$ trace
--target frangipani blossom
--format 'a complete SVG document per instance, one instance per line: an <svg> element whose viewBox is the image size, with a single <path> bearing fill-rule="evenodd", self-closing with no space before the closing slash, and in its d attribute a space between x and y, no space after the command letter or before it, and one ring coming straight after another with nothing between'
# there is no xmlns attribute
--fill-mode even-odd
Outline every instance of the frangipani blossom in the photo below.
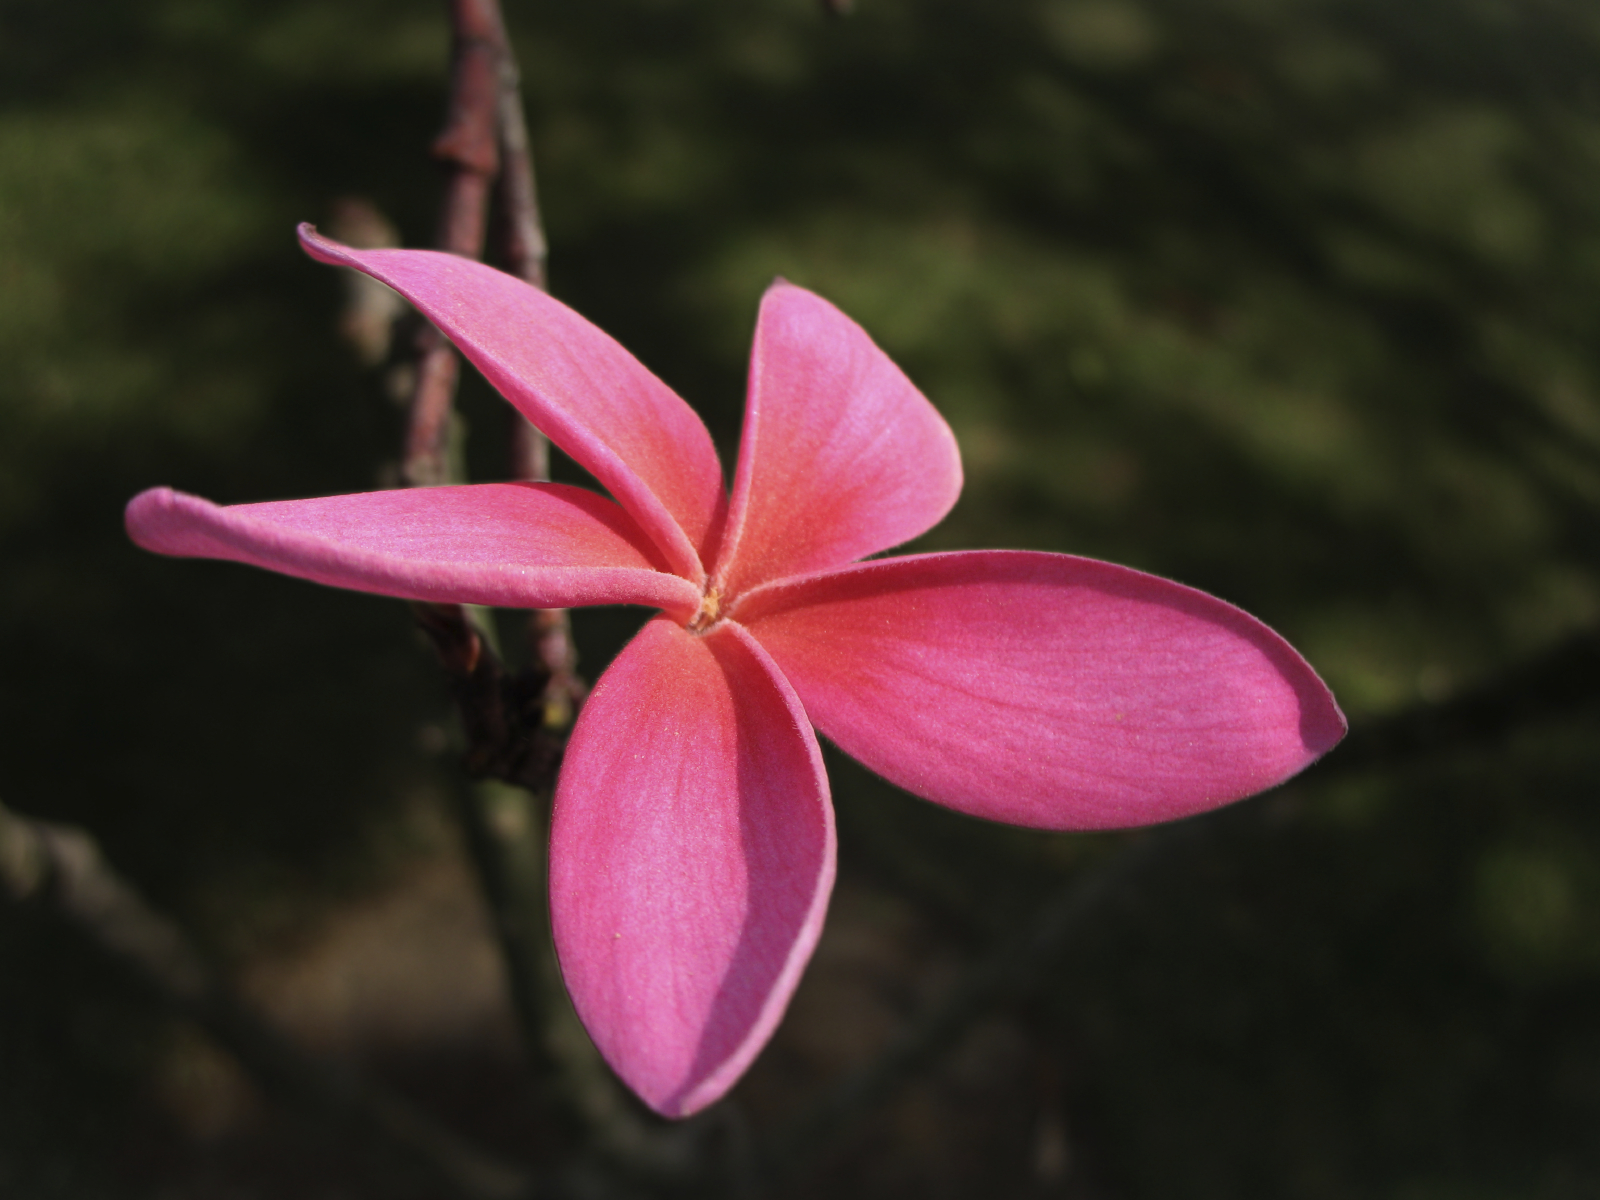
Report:
<svg viewBox="0 0 1600 1200"><path fill-rule="evenodd" d="M429 251L352 250L302 228L302 241L313 258L358 269L394 288L431 319L504 395L611 494L540 482L451 486L225 507L163 488L142 493L127 508L134 541L159 553L237 560L326 584L421 600L532 607L635 603L660 609L599 678L573 730L555 796L550 849L551 921L560 964L577 1011L612 1068L656 1111L682 1117L716 1100L735 1082L773 1032L818 938L835 871L835 823L815 730L900 787L968 814L1045 829L1111 829L1166 821L1210 809L1285 781L1340 740L1346 725L1331 695L1302 657L1260 621L1207 594L1127 568L1059 554L988 550L862 560L924 533L950 510L962 484L956 440L940 415L858 326L816 295L779 281L764 295L756 328L741 452L730 497L708 432L691 409L608 336L544 293L476 262Z"/></svg>

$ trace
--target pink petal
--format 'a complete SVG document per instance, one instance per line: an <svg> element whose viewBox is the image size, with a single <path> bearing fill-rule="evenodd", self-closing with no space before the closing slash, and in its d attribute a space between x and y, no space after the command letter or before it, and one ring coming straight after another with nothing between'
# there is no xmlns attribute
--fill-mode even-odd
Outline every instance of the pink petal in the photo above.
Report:
<svg viewBox="0 0 1600 1200"><path fill-rule="evenodd" d="M490 382L555 443L606 487L666 554L673 570L698 583L704 580L699 553L721 517L724 495L720 465L707 431L693 410L609 336L556 300L516 278L470 260L434 251L352 249L319 235L310 225L301 225L300 240L311 257L365 272L400 292L457 345Z"/></svg>
<svg viewBox="0 0 1600 1200"><path fill-rule="evenodd" d="M803 289L779 281L763 298L751 359L747 409L729 522L715 575L724 594L736 593L771 579L837 566L907 541L935 525L955 503L963 481L955 437L941 416L859 326L825 301Z"/></svg>
<svg viewBox="0 0 1600 1200"><path fill-rule="evenodd" d="M770 586L747 596L731 614L760 641L793 685L818 729L857 759L905 789L967 813L1016 824L1059 829L1118 828L1170 820L1214 807L1278 784L1334 746L1347 727L1330 693L1294 649L1259 621L1212 596L1129 569L1064 555L994 551L895 558Z"/></svg>
<svg viewBox="0 0 1600 1200"><path fill-rule="evenodd" d="M583 710L568 747L555 802L550 855L552 925L561 967L576 1009L606 1060L649 1105L666 1116L685 1116L716 1100L735 1082L773 1032L818 938L834 876L835 848L832 811L818 745L796 697L762 651L743 631L724 626L701 638L660 616L647 625L605 672Z"/></svg>
<svg viewBox="0 0 1600 1200"><path fill-rule="evenodd" d="M699 604L699 590L684 579L660 570L660 554L621 507L594 493L558 484L509 483L410 489L225 507L165 488L148 490L131 500L126 513L127 532L138 545L162 554L235 560L337 587L413 599L522 607L564 607L588 604L644 604L692 614Z"/></svg>

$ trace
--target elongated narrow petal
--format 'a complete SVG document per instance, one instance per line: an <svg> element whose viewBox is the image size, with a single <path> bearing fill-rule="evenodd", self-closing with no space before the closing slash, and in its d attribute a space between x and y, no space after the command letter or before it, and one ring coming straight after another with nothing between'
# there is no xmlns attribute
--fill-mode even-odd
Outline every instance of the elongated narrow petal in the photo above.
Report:
<svg viewBox="0 0 1600 1200"><path fill-rule="evenodd" d="M661 555L625 511L600 495L561 484L508 483L411 489L225 507L162 487L145 492L131 500L125 517L129 534L138 545L163 554L239 561L332 586L411 599L521 607L565 607L589 604L640 604L693 613L700 592L686 580L660 570Z"/></svg>
<svg viewBox="0 0 1600 1200"><path fill-rule="evenodd" d="M893 558L773 586L749 595L732 613L762 643L793 685L818 729L860 761L907 790L977 816L1046 829L1125 828L1182 817L1271 787L1305 767L1341 739L1346 725L1330 693L1303 659L1277 634L1245 613L1209 595L1126 568L1071 556L996 551Z"/></svg>
<svg viewBox="0 0 1600 1200"><path fill-rule="evenodd" d="M607 1061L646 1102L666 1116L686 1116L723 1095L774 1031L820 932L836 864L833 817L818 746L799 702L760 648L742 631L725 626L702 638L663 617L646 626L606 671L584 708L566 753L554 808L550 859L552 927L563 974L579 1015Z"/></svg>
<svg viewBox="0 0 1600 1200"><path fill-rule="evenodd" d="M860 327L829 304L806 290L779 282L763 298L752 352L743 442L717 576L725 595L768 580L838 566L905 542L932 527L950 510L960 492L962 476L956 440L942 417Z"/></svg>
<svg viewBox="0 0 1600 1200"><path fill-rule="evenodd" d="M509 275L461 257L432 251L353 249L321 236L309 225L301 226L301 242L314 259L360 270L400 292L457 345L481 372L548 437L588 471L629 511L667 556L673 570L699 583L703 578L700 553L722 515L724 496L720 466L708 433L693 410L609 336L552 297Z"/></svg>

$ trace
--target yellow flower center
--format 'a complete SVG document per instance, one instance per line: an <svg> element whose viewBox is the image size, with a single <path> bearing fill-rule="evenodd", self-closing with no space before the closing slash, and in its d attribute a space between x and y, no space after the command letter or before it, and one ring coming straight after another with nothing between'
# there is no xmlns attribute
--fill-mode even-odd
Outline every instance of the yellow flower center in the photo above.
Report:
<svg viewBox="0 0 1600 1200"><path fill-rule="evenodd" d="M720 590L713 587L705 593L699 610L687 627L692 632L703 632L717 620L721 604Z"/></svg>

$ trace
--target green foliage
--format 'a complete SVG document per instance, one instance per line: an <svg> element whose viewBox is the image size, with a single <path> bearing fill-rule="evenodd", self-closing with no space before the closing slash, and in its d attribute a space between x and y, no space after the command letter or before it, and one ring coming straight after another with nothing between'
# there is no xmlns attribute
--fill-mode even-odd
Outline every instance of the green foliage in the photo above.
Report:
<svg viewBox="0 0 1600 1200"><path fill-rule="evenodd" d="M755 300L774 274L820 290L861 321L949 416L965 451L967 494L928 546L1030 546L1110 557L1206 587L1262 615L1304 649L1357 720L1451 694L1600 617L1600 20L1582 0L863 0L849 20L826 21L811 0L506 0L523 67L558 294L615 334L701 409L731 461ZM413 735L446 710L398 607L212 564L156 562L123 544L119 507L138 488L162 482L229 501L369 488L396 442L393 412L335 340L339 279L293 249L293 221L326 219L336 196L368 196L424 245L437 196L424 152L440 118L447 49L442 6L421 0L7 0L0 2L0 428L0 796L19 809L86 822L139 881L224 946L346 882L352 852L431 768ZM1304 819L1163 885L1045 1008L1080 1045L1100 1168L1118 1196L1560 1197L1594 1191L1600 882L1592 711L1515 743L1299 790ZM994 933L1087 850L930 814L847 772L837 786L862 845L913 847L941 875L947 905L988 896L968 934ZM65 1028L100 1011L71 966L36 983L77 997L57 1015L9 982L0 1002L73 1067L62 1087L98 1095L100 1049L72 1050ZM40 1073L35 1069L0 1081L0 1189L63 1160L24 1153ZM480 471L494 471L497 411L479 390L465 400ZM609 616L579 629L591 674L631 619ZM0 947L38 965L51 960L20 933ZM6 1025L0 1059L28 1038Z"/></svg>

